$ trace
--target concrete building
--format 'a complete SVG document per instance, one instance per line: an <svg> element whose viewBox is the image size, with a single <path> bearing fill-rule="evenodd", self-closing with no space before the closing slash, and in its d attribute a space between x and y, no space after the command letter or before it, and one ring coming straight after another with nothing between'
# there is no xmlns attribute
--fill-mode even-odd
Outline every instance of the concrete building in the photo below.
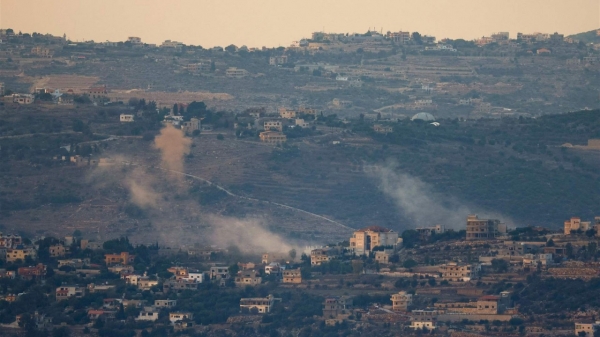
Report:
<svg viewBox="0 0 600 337"><path fill-rule="evenodd" d="M201 128L201 120L196 118L191 118L190 121L182 122L181 124L181 128L184 133L188 135L192 135L194 131L202 129Z"/></svg>
<svg viewBox="0 0 600 337"><path fill-rule="evenodd" d="M575 335L577 336L594 337L596 332L600 330L600 321L595 321L597 322L590 322L584 323L580 322L580 323L576 322L575 325ZM585 335L582 334L585 333Z"/></svg>
<svg viewBox="0 0 600 337"><path fill-rule="evenodd" d="M435 323L435 319L432 317L419 317L414 319L411 323L410 328L417 330L426 330L430 331L435 329L436 328Z"/></svg>
<svg viewBox="0 0 600 337"><path fill-rule="evenodd" d="M154 321L158 320L159 316L159 311L156 309L152 307L145 307L139 314L135 319L135 320L142 321Z"/></svg>
<svg viewBox="0 0 600 337"><path fill-rule="evenodd" d="M120 117L120 122L134 122L134 115L130 114L121 114Z"/></svg>
<svg viewBox="0 0 600 337"><path fill-rule="evenodd" d="M356 255L364 255L370 253L372 249L379 246L395 248L399 242L398 234L392 230L377 226L371 226L355 231L352 238L350 238L350 248L354 251Z"/></svg>
<svg viewBox="0 0 600 337"><path fill-rule="evenodd" d="M193 314L188 312L173 312L169 313L169 319L172 324L176 323L178 321L189 320L193 319Z"/></svg>
<svg viewBox="0 0 600 337"><path fill-rule="evenodd" d="M440 266L440 270L439 270L442 275L442 279L447 281L458 282L467 282L476 277L481 269L479 265L464 264L460 264L455 262L450 262Z"/></svg>
<svg viewBox="0 0 600 337"><path fill-rule="evenodd" d="M345 313L352 308L353 302L351 297L345 296L339 297L329 297L324 300L323 307L323 317L327 318L328 317L332 317L334 318L341 314Z"/></svg>
<svg viewBox="0 0 600 337"><path fill-rule="evenodd" d="M166 299L168 300L155 300L154 305L155 308L172 308L176 306L177 304L177 300L170 300Z"/></svg>
<svg viewBox="0 0 600 337"><path fill-rule="evenodd" d="M269 65L274 66L280 65L284 64L288 62L288 58L287 55L284 55L280 56L271 56L269 59Z"/></svg>
<svg viewBox="0 0 600 337"><path fill-rule="evenodd" d="M253 270L248 270L246 271L239 271L234 280L235 284L239 287L250 286L255 286L261 284L262 280L259 273Z"/></svg>
<svg viewBox="0 0 600 337"><path fill-rule="evenodd" d="M30 246L18 245L15 247L6 249L6 261L9 262L25 261L28 257L34 260L37 256L36 249Z"/></svg>
<svg viewBox="0 0 600 337"><path fill-rule="evenodd" d="M580 232L585 232L593 228L591 222L582 222L580 218L578 217L572 217L571 219L564 222L564 235L569 235L573 232L582 231ZM598 218L594 220L598 221Z"/></svg>
<svg viewBox="0 0 600 337"><path fill-rule="evenodd" d="M265 121L263 125L265 131L271 131L276 130L280 132L284 131L283 130L283 126L281 121L279 120L267 120L269 121Z"/></svg>
<svg viewBox="0 0 600 337"><path fill-rule="evenodd" d="M291 109L287 109L287 108L282 107L280 108L279 109L279 113L281 118L290 119L295 119L297 115L296 111Z"/></svg>
<svg viewBox="0 0 600 337"><path fill-rule="evenodd" d="M262 314L271 312L272 307L276 301L281 301L281 298L274 298L273 295L269 295L264 298L240 298L240 309L243 311L247 310L251 312L255 311Z"/></svg>
<svg viewBox="0 0 600 337"><path fill-rule="evenodd" d="M34 97L33 95L25 94L13 94L12 97L13 104L14 103L27 105L28 104L32 104L34 101Z"/></svg>
<svg viewBox="0 0 600 337"><path fill-rule="evenodd" d="M287 136L281 132L273 131L264 131L259 134L259 137L262 142L269 143L282 143L287 141Z"/></svg>
<svg viewBox="0 0 600 337"><path fill-rule="evenodd" d="M133 263L135 259L135 255L131 255L127 252L122 252L119 254L105 254L105 261L106 265L117 264L119 264L128 265Z"/></svg>
<svg viewBox="0 0 600 337"><path fill-rule="evenodd" d="M135 45L140 44L142 44L142 41L140 37L128 37L127 41L125 41Z"/></svg>
<svg viewBox="0 0 600 337"><path fill-rule="evenodd" d="M494 239L500 235L506 233L506 226L498 220L492 219L479 219L477 215L470 215L467 217L466 234L466 240L483 240Z"/></svg>
<svg viewBox="0 0 600 337"><path fill-rule="evenodd" d="M46 275L47 270L46 265L39 263L39 264L35 266L25 267L19 267L17 271L17 275L18 274L20 278L27 280L38 279L43 279Z"/></svg>
<svg viewBox="0 0 600 337"><path fill-rule="evenodd" d="M419 234L421 240L426 240L426 239L434 234L443 234L446 230L444 225L439 225L439 224L434 226L428 227L418 227L415 229Z"/></svg>
<svg viewBox="0 0 600 337"><path fill-rule="evenodd" d="M248 72L246 70L237 68L235 67L229 67L225 72L226 77L231 78L235 78L237 79L246 77L248 74Z"/></svg>
<svg viewBox="0 0 600 337"><path fill-rule="evenodd" d="M397 311L401 311L405 312L408 311L408 307L412 304L412 294L409 294L405 291L400 291L400 292L396 294L392 294L391 298L392 304L392 310Z"/></svg>
<svg viewBox="0 0 600 337"><path fill-rule="evenodd" d="M311 265L313 266L320 265L324 262L328 262L339 256L339 253L337 249L329 248L320 248L322 249L317 249L311 250L310 256L311 258Z"/></svg>
<svg viewBox="0 0 600 337"><path fill-rule="evenodd" d="M286 270L283 271L283 283L300 284L302 281L301 270L299 267L298 269L294 269Z"/></svg>
<svg viewBox="0 0 600 337"><path fill-rule="evenodd" d="M410 32L407 32L399 31L397 32L388 32L387 34L387 38L391 41L398 44L407 44L410 42L411 38Z"/></svg>
<svg viewBox="0 0 600 337"><path fill-rule="evenodd" d="M215 267L211 267L209 271L211 281L212 280L217 280L226 279L230 278L229 270L228 267L224 266L213 266Z"/></svg>
<svg viewBox="0 0 600 337"><path fill-rule="evenodd" d="M393 132L393 127L391 126L383 125L379 124L375 124L373 127L373 130L377 133L385 134Z"/></svg>
<svg viewBox="0 0 600 337"><path fill-rule="evenodd" d="M79 298L84 296L85 294L85 289L84 287L74 286L62 286L57 288L56 289L55 293L56 297L57 302L58 301L69 298L70 297L74 297Z"/></svg>
<svg viewBox="0 0 600 337"><path fill-rule="evenodd" d="M23 243L22 238L20 235L12 235L14 234L3 235L0 231L0 248L15 248Z"/></svg>
<svg viewBox="0 0 600 337"><path fill-rule="evenodd" d="M60 257L65 256L66 252L66 250L64 246L60 244L56 245L53 245L49 247L49 251L50 257Z"/></svg>

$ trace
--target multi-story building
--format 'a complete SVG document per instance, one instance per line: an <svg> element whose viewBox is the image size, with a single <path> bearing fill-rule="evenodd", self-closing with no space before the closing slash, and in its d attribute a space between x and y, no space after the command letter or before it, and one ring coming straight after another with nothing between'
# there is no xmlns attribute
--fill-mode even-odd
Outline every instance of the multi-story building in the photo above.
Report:
<svg viewBox="0 0 600 337"><path fill-rule="evenodd" d="M10 235L3 235L0 231L0 248L12 248L23 244L21 236L9 234Z"/></svg>
<svg viewBox="0 0 600 337"><path fill-rule="evenodd" d="M228 267L224 266L215 266L210 268L210 276L211 280L213 280L228 279L230 276Z"/></svg>
<svg viewBox="0 0 600 337"><path fill-rule="evenodd" d="M74 297L79 298L84 296L85 294L85 289L84 287L76 286L63 286L56 288L55 295L56 293L56 300L59 301L64 299L68 299L70 297Z"/></svg>
<svg viewBox="0 0 600 337"><path fill-rule="evenodd" d="M564 222L564 235L569 235L573 232L579 231L584 232L585 232L593 228L591 222L587 222L583 221L578 217L572 217L571 219ZM594 219L597 221L598 223L598 219Z"/></svg>
<svg viewBox="0 0 600 337"><path fill-rule="evenodd" d="M345 296L339 297L330 297L326 298L323 304L323 317L331 317L335 318L340 314L346 313L346 310L352 309L353 302L351 297Z"/></svg>
<svg viewBox="0 0 600 337"><path fill-rule="evenodd" d="M455 262L450 262L440 266L440 272L442 275L442 279L444 280L456 282L465 282L469 281L477 276L480 269L479 265L464 264L460 264Z"/></svg>
<svg viewBox="0 0 600 337"><path fill-rule="evenodd" d="M166 293L172 292L179 293L186 290L190 290L194 291L198 290L199 283L195 281L191 280L179 279L171 279L163 282L163 292Z"/></svg>
<svg viewBox="0 0 600 337"><path fill-rule="evenodd" d="M411 37L410 32L407 32L399 31L397 32L388 32L387 35L388 39L395 43L400 44L408 44L410 41Z"/></svg>
<svg viewBox="0 0 600 337"><path fill-rule="evenodd" d="M245 312L246 310L251 312L255 311L262 314L270 312L272 308L276 301L281 301L281 298L274 298L273 295L269 295L265 298L240 298L240 309Z"/></svg>
<svg viewBox="0 0 600 337"><path fill-rule="evenodd" d="M40 263L37 266L23 267L18 268L18 275L22 278L27 280L36 279L43 279L46 275L47 270L45 265Z"/></svg>
<svg viewBox="0 0 600 337"><path fill-rule="evenodd" d="M506 233L506 226L498 220L492 219L479 219L477 215L470 215L467 217L466 234L466 240L481 240L494 239L501 234Z"/></svg>
<svg viewBox="0 0 600 337"><path fill-rule="evenodd" d="M597 322L576 322L575 325L575 335L578 336L593 337L595 336L597 331L600 331L600 321L595 321Z"/></svg>
<svg viewBox="0 0 600 337"><path fill-rule="evenodd" d="M277 144L279 143L283 143L287 141L287 136L281 132L275 131L264 131L259 134L259 137L262 142L269 143L273 143Z"/></svg>
<svg viewBox="0 0 600 337"><path fill-rule="evenodd" d="M140 37L128 37L127 41L125 42L128 42L132 44L142 44L142 41Z"/></svg>
<svg viewBox="0 0 600 337"><path fill-rule="evenodd" d="M60 257L65 256L66 252L66 250L64 246L60 244L56 245L53 245L49 247L49 251L50 257Z"/></svg>
<svg viewBox="0 0 600 337"><path fill-rule="evenodd" d="M37 255L36 251L34 247L21 245L17 245L13 248L6 249L6 262L16 262L17 260L24 261L28 258L35 259Z"/></svg>
<svg viewBox="0 0 600 337"><path fill-rule="evenodd" d="M354 251L356 255L364 255L370 253L373 248L381 246L388 248L395 248L399 242L398 233L392 230L377 226L371 226L355 231L352 238L350 240L350 248Z"/></svg>
<svg viewBox="0 0 600 337"><path fill-rule="evenodd" d="M234 282L235 282L236 286L240 287L247 286L253 286L261 284L262 280L259 273L253 270L246 270L244 271L239 271L235 278Z"/></svg>
<svg viewBox="0 0 600 337"><path fill-rule="evenodd" d="M331 248L323 248L319 249L316 249L312 250L310 254L311 260L311 265L315 266L316 265L320 265L324 262L328 262L335 258L339 256L339 253L337 249Z"/></svg>
<svg viewBox="0 0 600 337"><path fill-rule="evenodd" d="M408 293L405 291L400 291L400 292L396 294L392 294L391 298L392 304L392 309L395 311L401 311L405 312L408 311L408 307L412 304L412 297L413 295Z"/></svg>
<svg viewBox="0 0 600 337"><path fill-rule="evenodd" d="M284 55L280 56L271 56L269 59L269 65L274 66L275 66L287 63L288 62L288 58L287 55Z"/></svg>
<svg viewBox="0 0 600 337"><path fill-rule="evenodd" d="M279 120L266 120L263 125L265 131L271 131L276 130L280 132L284 131L283 130L283 125L281 121Z"/></svg>
<svg viewBox="0 0 600 337"><path fill-rule="evenodd" d="M297 112L294 110L282 107L280 108L279 109L279 113L281 118L290 119L295 119L297 116Z"/></svg>
<svg viewBox="0 0 600 337"><path fill-rule="evenodd" d="M302 282L301 270L302 269L298 268L296 269L284 270L283 273L283 283L287 283L298 284Z"/></svg>
<svg viewBox="0 0 600 337"><path fill-rule="evenodd" d="M119 254L105 254L105 261L106 265L118 264L122 264L127 265L133 263L135 259L135 255L131 255L127 252L122 252Z"/></svg>

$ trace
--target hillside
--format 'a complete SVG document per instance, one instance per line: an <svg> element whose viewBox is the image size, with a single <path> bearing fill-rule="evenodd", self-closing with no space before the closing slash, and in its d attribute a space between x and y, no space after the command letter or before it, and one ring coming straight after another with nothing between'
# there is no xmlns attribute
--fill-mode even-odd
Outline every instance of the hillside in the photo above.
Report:
<svg viewBox="0 0 600 337"><path fill-rule="evenodd" d="M592 43L597 44L595 43L600 43L600 35L596 34L598 30L590 30L592 31L584 32L568 36L570 38L581 41L587 43Z"/></svg>
<svg viewBox="0 0 600 337"><path fill-rule="evenodd" d="M128 235L136 242L161 242L175 245L216 240L206 232L219 227L221 223L236 224L234 228L259 228L310 244L345 239L353 229L377 224L400 230L439 223L461 229L468 213L499 218L513 225L542 225L558 228L566 217L577 216L587 219L599 214L600 194L600 151L585 149L588 139L600 137L600 111L587 111L529 119L440 120L440 127L406 120L390 124L395 130L388 135L374 134L368 124L356 121L347 130L320 126L312 136L293 138L282 148L260 143L252 138L237 139L231 130L223 129L193 138L189 154L185 156L182 171L190 175L173 177L154 167L160 166L160 154L147 136L118 136L107 138L93 132L127 134L133 126L111 122L96 108L49 111L42 117L37 106L28 110L4 111L1 132L22 135L1 137L0 231L20 231L39 234L66 235L77 229L99 239ZM65 152L58 147L72 144L75 153L91 153L93 158L112 158L116 161L108 167L79 166L51 158ZM229 194L207 184L203 179L227 188ZM45 133L28 134L31 130L41 130ZM216 139L219 132L225 136L223 140ZM122 166L121 161L136 164ZM83 127L83 132L71 131Z"/></svg>

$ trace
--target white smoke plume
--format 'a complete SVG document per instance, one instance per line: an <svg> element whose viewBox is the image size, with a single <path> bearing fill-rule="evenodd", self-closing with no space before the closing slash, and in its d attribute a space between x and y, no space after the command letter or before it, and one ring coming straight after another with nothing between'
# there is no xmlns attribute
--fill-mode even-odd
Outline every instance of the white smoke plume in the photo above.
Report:
<svg viewBox="0 0 600 337"><path fill-rule="evenodd" d="M124 178L124 183L127 187L130 195L131 202L141 207L156 207L159 199L159 194L154 189L151 184L154 179L151 175L147 174L140 169L136 168Z"/></svg>
<svg viewBox="0 0 600 337"><path fill-rule="evenodd" d="M301 249L292 245L279 235L271 232L264 227L265 225L261 219L241 219L211 215L208 221L211 225L212 232L209 234L211 244L222 247L235 246L239 248L241 252L248 253L262 253L267 252L287 254L291 249L296 249L300 255Z"/></svg>
<svg viewBox="0 0 600 337"><path fill-rule="evenodd" d="M383 167L375 174L380 182L380 189L387 195L392 198L404 216L413 222L406 227L411 228L441 224L446 226L446 228L461 229L465 228L467 215L472 214L479 214L483 218L488 217L498 219L506 223L511 222L510 220L500 215L493 212L485 211L471 205L468 205L451 196L446 196L434 191L430 186L419 179L403 173L396 173L393 164Z"/></svg>
<svg viewBox="0 0 600 337"><path fill-rule="evenodd" d="M156 136L154 142L154 147L160 150L161 154L162 166L166 169L181 172L183 172L184 156L190 152L190 146L193 141L185 136L181 129L177 129L170 124L168 124L161 130L160 135Z"/></svg>

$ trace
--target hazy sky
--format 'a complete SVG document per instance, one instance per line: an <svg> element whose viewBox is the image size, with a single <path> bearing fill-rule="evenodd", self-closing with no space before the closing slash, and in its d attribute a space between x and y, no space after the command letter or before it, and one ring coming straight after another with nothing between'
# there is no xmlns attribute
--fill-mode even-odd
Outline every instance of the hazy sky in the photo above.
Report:
<svg viewBox="0 0 600 337"><path fill-rule="evenodd" d="M224 46L231 44L253 47L268 46L288 46L292 41L309 36L313 31L340 32L364 32L373 27L384 32L401 30L418 31L422 34L434 35L439 39L446 37L471 39L499 31L509 31L512 38L518 31L527 33L538 32L552 33L557 31L566 35L600 28L600 0L304 0L300 1L286 0L88 0L0 0L0 28L12 28L16 31L48 33L59 35L66 33L71 40L122 41L129 36L139 36L146 43L160 43L167 39L208 47L217 45Z"/></svg>

